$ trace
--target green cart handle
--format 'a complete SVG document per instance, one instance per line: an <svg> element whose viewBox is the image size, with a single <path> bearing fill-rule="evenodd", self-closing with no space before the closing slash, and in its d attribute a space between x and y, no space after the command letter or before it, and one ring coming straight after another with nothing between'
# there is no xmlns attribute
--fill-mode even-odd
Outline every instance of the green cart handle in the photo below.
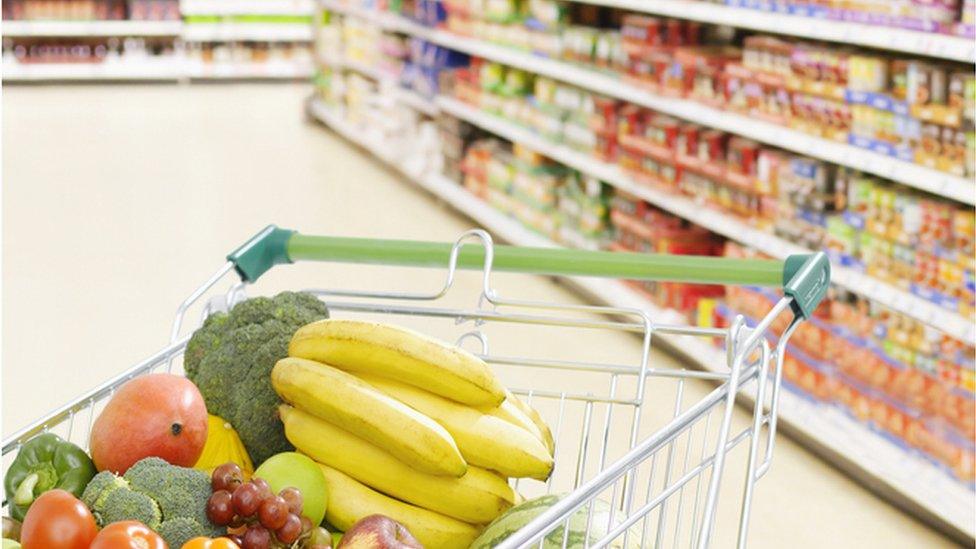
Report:
<svg viewBox="0 0 976 549"><path fill-rule="evenodd" d="M674 281L704 284L741 285L781 287L785 294L794 298L793 309L797 315L808 318L826 294L830 279L830 265L825 253L790 255L785 261L697 256L580 250L561 248L538 248L494 245L493 270L563 276L588 276L643 280ZM244 282L253 282L274 265L304 260L425 267L442 267L448 264L454 244L448 243L304 235L270 225L227 256ZM484 246L470 243L459 250L456 264L459 269L482 269L484 265Z"/></svg>

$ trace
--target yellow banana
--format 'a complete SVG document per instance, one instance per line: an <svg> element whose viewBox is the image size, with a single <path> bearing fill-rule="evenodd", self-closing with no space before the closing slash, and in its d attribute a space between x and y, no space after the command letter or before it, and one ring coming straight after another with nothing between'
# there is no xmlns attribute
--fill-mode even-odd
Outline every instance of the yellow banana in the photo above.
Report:
<svg viewBox="0 0 976 549"><path fill-rule="evenodd" d="M467 549L479 533L479 528L472 525L389 497L373 490L341 472L325 465L319 464L326 481L328 496L326 515L327 521L342 531L347 531L359 520L373 514L382 514L404 525L417 540L427 549Z"/></svg>
<svg viewBox="0 0 976 549"><path fill-rule="evenodd" d="M390 396L399 400L441 424L453 437L465 460L470 464L496 471L507 477L529 477L543 480L548 478L553 466L553 458L541 441L528 431L497 417L408 385L373 375L359 374L365 381Z"/></svg>
<svg viewBox="0 0 976 549"><path fill-rule="evenodd" d="M353 373L368 373L382 376L423 388L436 394L470 405L497 405L505 399L504 388L485 362L463 349L448 345L419 333L390 325L350 320L326 319L303 326L293 336L289 346L289 355L324 362Z"/></svg>
<svg viewBox="0 0 976 549"><path fill-rule="evenodd" d="M542 436L543 441L550 452L554 456L555 449L554 440L551 430L536 409L526 403L518 396L506 390L506 401L509 401L520 410L535 424Z"/></svg>
<svg viewBox="0 0 976 549"><path fill-rule="evenodd" d="M482 524L490 522L513 505L516 495L505 479L490 471L469 466L466 474L459 478L431 475L416 471L382 449L350 433L312 415L287 405L281 405L279 409L287 438L296 448L316 461L336 469L370 487L411 504L467 522Z"/></svg>
<svg viewBox="0 0 976 549"><path fill-rule="evenodd" d="M354 376L325 364L299 358L284 358L276 363L271 374L273 388L283 400L344 429L386 450L415 469L431 474L458 477L466 472L467 466L454 441L447 431L433 420L377 390Z"/></svg>
<svg viewBox="0 0 976 549"><path fill-rule="evenodd" d="M516 397L510 394L498 407L479 407L478 409L484 413L489 414L504 420L531 433L535 437L546 446L551 456L555 450L550 445L552 441L551 436L547 437L539 428L513 401Z"/></svg>

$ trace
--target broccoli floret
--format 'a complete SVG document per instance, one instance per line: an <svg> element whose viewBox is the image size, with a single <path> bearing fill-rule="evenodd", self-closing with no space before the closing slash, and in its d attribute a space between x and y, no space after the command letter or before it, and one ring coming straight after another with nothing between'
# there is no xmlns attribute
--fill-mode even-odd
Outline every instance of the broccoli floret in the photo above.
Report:
<svg viewBox="0 0 976 549"><path fill-rule="evenodd" d="M102 471L94 476L87 485L82 495L82 500L90 509L100 508L104 503L106 497L112 492L118 488L128 488L128 483L122 478L117 476L110 471Z"/></svg>
<svg viewBox="0 0 976 549"><path fill-rule="evenodd" d="M137 520L154 530L159 528L162 517L160 508L154 500L148 496L132 490L123 488L111 491L105 499L104 504L99 507L99 511L95 514L99 524L103 526L115 522L126 520Z"/></svg>
<svg viewBox="0 0 976 549"><path fill-rule="evenodd" d="M215 526L206 518L206 506L211 493L210 477L202 471L172 465L159 458L152 457L141 460L128 469L122 478L110 472L99 473L90 483L83 494L83 500L90 507L100 526L123 520L138 520L160 533L170 543L170 547L181 547L185 540L199 536L215 537L226 533L226 529ZM173 523L168 526L170 534L163 533L168 523ZM182 533L192 534L184 540ZM170 538L180 542L175 544Z"/></svg>
<svg viewBox="0 0 976 549"><path fill-rule="evenodd" d="M205 525L209 524L206 515L206 503L212 493L210 478L205 472L194 469L174 466L158 458L146 458L136 463L126 472L124 477L131 489L152 498L158 504L163 516L167 520L179 517L184 517Z"/></svg>
<svg viewBox="0 0 976 549"><path fill-rule="evenodd" d="M213 532L200 526L197 522L191 519L183 517L171 518L161 524L157 531L167 544L168 547L175 548L183 547L184 544L191 539L202 536L214 536Z"/></svg>
<svg viewBox="0 0 976 549"><path fill-rule="evenodd" d="M285 437L283 427L277 414L277 408L281 401L273 389L270 380L270 372L277 361L287 356L288 345L293 334L302 326L329 316L327 307L315 296L299 292L283 292L272 298L258 297L237 304L230 312L211 315L188 342L184 357L184 368L189 378L197 385L203 396L209 413L222 417L234 427L256 466L274 454L293 449Z"/></svg>
<svg viewBox="0 0 976 549"><path fill-rule="evenodd" d="M170 463L159 457L152 456L144 458L129 467L123 477L128 483L132 477L141 477L149 468L169 468L173 467Z"/></svg>

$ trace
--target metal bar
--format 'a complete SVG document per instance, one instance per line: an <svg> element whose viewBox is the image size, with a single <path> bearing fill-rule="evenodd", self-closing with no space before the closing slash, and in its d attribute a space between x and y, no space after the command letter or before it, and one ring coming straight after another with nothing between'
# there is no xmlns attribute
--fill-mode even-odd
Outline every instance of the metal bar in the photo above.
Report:
<svg viewBox="0 0 976 549"><path fill-rule="evenodd" d="M678 547L679 537L680 539L683 502L683 498L685 486L683 484L678 492L677 501L677 509L675 513L675 533L673 539L673 547ZM682 466L682 475L687 474L689 463L689 457L691 453L693 437L692 437L694 425L687 430L687 443L685 447L684 458Z"/></svg>
<svg viewBox="0 0 976 549"><path fill-rule="evenodd" d="M404 316L426 316L485 322L491 321L553 326L558 327L570 327L637 332L644 332L645 326L640 323L626 323L622 322L589 320L578 318L508 314L495 311L434 308L393 304L378 304L355 302L340 302L326 301L329 308L336 311L403 315ZM680 335L714 337L725 337L726 331L722 329L693 327L689 326L654 324L653 329L655 333ZM323 294L322 290L309 289L305 291L318 295Z"/></svg>
<svg viewBox="0 0 976 549"><path fill-rule="evenodd" d="M737 548L745 548L746 543L752 498L755 485L757 479L755 475L760 433L762 425L764 401L768 371L768 360L771 351L767 340L763 340L759 369L759 376L757 386L757 392L754 404L753 415L752 432L748 456L748 464L742 499Z"/></svg>
<svg viewBox="0 0 976 549"><path fill-rule="evenodd" d="M566 400L565 394L560 396L559 403L559 409L553 446L555 450L553 455L554 463L559 454L559 444L564 416ZM549 478L546 481L546 491L548 494L551 490L551 487L554 475L550 474Z"/></svg>
<svg viewBox="0 0 976 549"><path fill-rule="evenodd" d="M229 272L234 269L234 262L227 261L203 284L191 293L179 306L171 329L170 342L174 342L178 338L181 327L183 316L190 306Z"/></svg>
<svg viewBox="0 0 976 549"><path fill-rule="evenodd" d="M657 536L655 542L655 547L659 547L663 541L664 533L666 529L667 517L667 501L664 501L661 506L658 518L658 525ZM664 476L664 486L668 486L671 481L675 447L677 439L677 438L668 443L668 447L666 461ZM682 379L678 384L672 418L676 417L680 411L683 397L684 382Z"/></svg>
<svg viewBox="0 0 976 549"><path fill-rule="evenodd" d="M690 531L690 542L689 546L693 546L694 542L694 534L697 530L699 513L698 512L698 506L701 495L702 476L700 474L696 480L695 497L693 505L692 519L692 523ZM704 461L711 421L712 413L710 412L705 415L704 430L699 458L699 462Z"/></svg>
<svg viewBox="0 0 976 549"><path fill-rule="evenodd" d="M799 325L800 319L794 319L790 326L785 330L781 336L776 348L776 369L771 399L767 446L763 463L758 468L756 474L760 478L766 474L770 467L774 449L778 422L779 395L782 387L783 365L786 344Z"/></svg>
<svg viewBox="0 0 976 549"><path fill-rule="evenodd" d="M580 401L590 403L602 403L617 404L633 406L638 406L641 404L635 400L604 397L590 394L582 394L551 391L546 391L532 390L533 394L545 398L559 398L567 400ZM516 394L524 395L529 393L529 389L511 388L510 391Z"/></svg>
<svg viewBox="0 0 976 549"><path fill-rule="evenodd" d="M581 483L584 475L589 441L589 434L591 425L593 402L587 402L584 409L583 429L581 433L580 443L577 460L577 467L573 487L574 491Z"/></svg>
<svg viewBox="0 0 976 549"><path fill-rule="evenodd" d="M506 357L477 354L481 358L491 364L520 366L582 371L591 371L604 373L637 376L642 368L624 365L590 363L575 361L535 359L512 357ZM646 368L646 376L651 377L674 378L688 378L710 380L728 380L728 374L695 370L667 369ZM639 387L636 393L641 396L642 392Z"/></svg>

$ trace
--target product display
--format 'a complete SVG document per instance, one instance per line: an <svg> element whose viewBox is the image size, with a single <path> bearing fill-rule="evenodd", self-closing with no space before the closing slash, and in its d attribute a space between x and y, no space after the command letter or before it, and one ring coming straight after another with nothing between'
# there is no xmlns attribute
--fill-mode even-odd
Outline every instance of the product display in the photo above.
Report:
<svg viewBox="0 0 976 549"><path fill-rule="evenodd" d="M174 63L178 57L175 47L171 41L137 38L96 38L88 39L70 38L54 39L48 38L26 39L15 39L5 38L3 53L5 63L26 65L48 63L52 64L59 63L118 64L139 62L144 63Z"/></svg>
<svg viewBox="0 0 976 549"><path fill-rule="evenodd" d="M311 9L299 10L284 3L270 3L264 8L230 3L203 3L182 0L189 12L182 12L178 0L159 0L34 2L29 0L4 3L4 20L8 22L3 48L5 69L3 78L8 81L83 80L135 80L301 78L312 73L311 30Z"/></svg>
<svg viewBox="0 0 976 549"><path fill-rule="evenodd" d="M14 20L41 21L49 20L62 21L109 21L132 20L149 21L180 20L179 0L59 0L51 1L29 0L12 0L3 4L3 20Z"/></svg>
<svg viewBox="0 0 976 549"><path fill-rule="evenodd" d="M934 2L901 0L885 1L857 1L823 0L817 1L797 0L775 0L763 2L748 0L713 0L717 3L722 3L732 6L783 12L802 17L822 18L839 21L848 21L872 25L899 27L914 30L952 34L973 38L976 21L976 4L971 0L942 0Z"/></svg>
<svg viewBox="0 0 976 549"><path fill-rule="evenodd" d="M757 35L744 36L738 48L728 28L703 26L697 23L603 10L575 10L575 20L558 19L549 26L539 25L528 11L513 8L502 16L470 8L454 9L448 1L446 28L452 32L607 71L654 93L687 98L863 148L960 176L974 175L973 116L962 107L975 101L976 79L963 65L934 64L920 59L904 59L878 55L857 55L833 45L809 44L793 40Z"/></svg>
<svg viewBox="0 0 976 549"><path fill-rule="evenodd" d="M750 223L811 249L828 249L839 263L900 287L949 310L970 316L976 303L972 209L810 158L802 157L680 120L519 70L475 59L470 67L454 71L452 95L487 112L520 123L550 141L563 144L607 162L616 162L638 183L677 192L747 219Z"/></svg>

